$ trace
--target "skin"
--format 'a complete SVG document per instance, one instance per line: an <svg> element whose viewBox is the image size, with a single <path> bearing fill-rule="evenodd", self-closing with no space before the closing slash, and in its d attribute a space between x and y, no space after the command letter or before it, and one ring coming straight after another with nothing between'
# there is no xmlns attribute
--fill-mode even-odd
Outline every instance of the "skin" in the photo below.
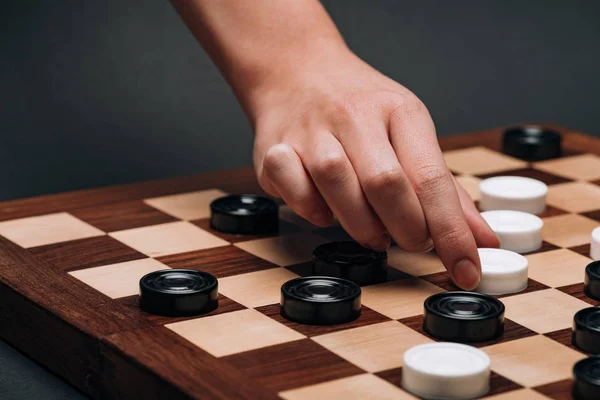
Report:
<svg viewBox="0 0 600 400"><path fill-rule="evenodd" d="M350 235L363 246L383 252L389 245L391 236L402 249L413 252L425 252L435 247L442 261L457 285L469 291L478 285L481 270L477 247L499 247L498 239L480 215L466 191L456 182L446 166L437 139L434 124L426 107L411 91L372 68L349 50L335 26L319 2L314 0L173 0L174 5L194 35L211 57L235 92L255 131L254 164L259 184L270 195L282 198L296 213L316 225L328 226L335 216Z"/></svg>

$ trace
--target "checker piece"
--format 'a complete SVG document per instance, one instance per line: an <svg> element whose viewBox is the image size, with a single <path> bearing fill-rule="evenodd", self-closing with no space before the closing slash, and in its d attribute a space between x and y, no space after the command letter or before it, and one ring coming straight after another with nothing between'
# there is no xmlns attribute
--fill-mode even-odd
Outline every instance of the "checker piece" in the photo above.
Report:
<svg viewBox="0 0 600 400"><path fill-rule="evenodd" d="M600 260L594 261L588 264L585 271L584 284L584 293L589 297L596 300L600 300Z"/></svg>
<svg viewBox="0 0 600 400"><path fill-rule="evenodd" d="M575 346L588 353L595 354L600 354L600 307L588 307L577 312L574 317L572 336L572 342Z"/></svg>
<svg viewBox="0 0 600 400"><path fill-rule="evenodd" d="M403 388L421 398L430 399L467 399L478 398L486 394L489 390L490 368L490 359L484 352L471 346L454 343L445 343L433 343L416 346L406 351L403 358L402 383Z"/></svg>
<svg viewBox="0 0 600 400"><path fill-rule="evenodd" d="M504 333L504 318L505 308L503 303L495 298L485 294L460 291L453 292L444 292L433 295L426 299L424 305L424 314L423 329L432 336L440 340L465 343L474 342L482 342L495 339Z"/></svg>
<svg viewBox="0 0 600 400"><path fill-rule="evenodd" d="M544 211L548 189L546 184L538 180L530 178L517 176L498 176L482 180L479 185L480 195L480 208L485 211L494 210L512 210L526 212L534 214L539 214Z"/></svg>
<svg viewBox="0 0 600 400"><path fill-rule="evenodd" d="M506 210L494 210L490 211L482 212L481 215L499 238L501 248L519 253L528 253L539 249L542 245L542 229L544 224L542 219L532 214L518 211Z"/></svg>
<svg viewBox="0 0 600 400"><path fill-rule="evenodd" d="M219 198L215 200L210 204L211 214L210 225L212 229L223 232L237 234L261 234L276 233L278 230L278 205L273 200L255 195L244 194L240 195L231 195Z"/></svg>
<svg viewBox="0 0 600 400"><path fill-rule="evenodd" d="M154 314L163 315L172 317L203 314L218 308L218 281L213 275L196 270L178 269L167 269L148 273L140 279L140 306L144 311Z"/></svg>
<svg viewBox="0 0 600 400"><path fill-rule="evenodd" d="M476 291L491 295L499 295L520 292L527 288L528 282L528 260L520 254L507 250L491 248L481 248L477 250L480 256L482 272L481 279Z"/></svg>
<svg viewBox="0 0 600 400"><path fill-rule="evenodd" d="M357 284L351 281L333 277L315 276L313 277L297 278L284 283L281 288L281 314L287 319L304 324L315 325L333 325L346 323L354 320L360 316L361 306L361 289Z"/></svg>
<svg viewBox="0 0 600 400"><path fill-rule="evenodd" d="M573 398L576 400L595 400L600 398L600 357L591 357L577 362L573 368L574 382L572 392Z"/></svg>
<svg viewBox="0 0 600 400"><path fill-rule="evenodd" d="M528 161L540 161L560 157L562 152L561 147L561 136L558 132L537 126L521 126L508 129L503 133L503 146L502 150L505 154Z"/></svg>
<svg viewBox="0 0 600 400"><path fill-rule="evenodd" d="M326 243L315 248L313 252L313 274L319 276L331 276L346 279L354 282L359 285L364 285L386 281L387 277L387 252L377 252L370 249L366 249L356 242L348 241Z"/></svg>

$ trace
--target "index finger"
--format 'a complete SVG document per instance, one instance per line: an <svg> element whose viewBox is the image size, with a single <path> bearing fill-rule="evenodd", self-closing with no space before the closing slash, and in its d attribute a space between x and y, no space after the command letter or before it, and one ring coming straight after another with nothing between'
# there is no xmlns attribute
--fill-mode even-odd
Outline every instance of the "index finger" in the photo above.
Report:
<svg viewBox="0 0 600 400"><path fill-rule="evenodd" d="M398 108L391 118L390 131L392 142L401 164L413 186L422 207L429 230L439 257L457 285L466 290L474 289L480 281L481 268L475 240L464 215L452 177L446 165L436 137L434 124L425 107L420 101L416 100L408 105Z"/></svg>

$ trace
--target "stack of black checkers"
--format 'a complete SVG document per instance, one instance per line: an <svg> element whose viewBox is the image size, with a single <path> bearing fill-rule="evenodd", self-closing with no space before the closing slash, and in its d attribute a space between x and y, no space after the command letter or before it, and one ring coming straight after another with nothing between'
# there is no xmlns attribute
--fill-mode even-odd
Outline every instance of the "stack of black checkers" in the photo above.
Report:
<svg viewBox="0 0 600 400"><path fill-rule="evenodd" d="M585 271L584 284L584 293L589 297L596 300L600 300L600 260L598 261L594 261L588 264Z"/></svg>
<svg viewBox="0 0 600 400"><path fill-rule="evenodd" d="M278 205L273 200L255 195L244 194L240 195L229 195L215 200L210 204L211 214L210 224L212 229L226 233L241 234L264 234L277 233L279 224L278 213Z"/></svg>
<svg viewBox="0 0 600 400"><path fill-rule="evenodd" d="M352 281L361 286L376 283L385 282L387 278L387 252L377 252L363 247L355 241L343 241L341 242L332 242L321 245L315 248L313 252L313 275L338 277Z"/></svg>
<svg viewBox="0 0 600 400"><path fill-rule="evenodd" d="M489 341L497 338L504 333L504 316L505 308L502 302L491 296L479 293L456 291L435 294L426 299L424 306L424 317L423 328L425 332L440 340L465 343Z"/></svg>
<svg viewBox="0 0 600 400"><path fill-rule="evenodd" d="M286 318L296 322L314 325L332 325L346 323L358 318L361 308L361 285L383 282L387 279L387 253L367 249L352 241L329 242L316 247L313 253L313 276L309 277L294 279L287 282L281 287L281 314Z"/></svg>
<svg viewBox="0 0 600 400"><path fill-rule="evenodd" d="M292 279L281 286L281 313L285 318L299 323L313 325L333 325L351 322L360 316L361 304L361 288L355 283L341 278L319 276Z"/></svg>
<svg viewBox="0 0 600 400"><path fill-rule="evenodd" d="M140 306L144 311L155 314L173 317L196 315L208 313L218 307L218 281L213 275L196 270L178 269L168 269L149 273L140 279Z"/></svg>
<svg viewBox="0 0 600 400"><path fill-rule="evenodd" d="M528 161L541 161L560 157L562 153L561 146L562 139L560 134L556 131L537 126L520 126L505 130L503 137L503 146L502 150L505 154Z"/></svg>
<svg viewBox="0 0 600 400"><path fill-rule="evenodd" d="M600 399L600 357L591 357L582 360L576 363L573 369L573 375L574 381L572 389L572 395L575 400L595 400Z"/></svg>

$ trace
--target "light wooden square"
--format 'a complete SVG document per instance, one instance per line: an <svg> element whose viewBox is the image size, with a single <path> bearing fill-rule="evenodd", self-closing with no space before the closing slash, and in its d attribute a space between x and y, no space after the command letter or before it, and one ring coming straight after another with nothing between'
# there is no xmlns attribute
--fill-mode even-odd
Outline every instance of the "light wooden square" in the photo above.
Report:
<svg viewBox="0 0 600 400"><path fill-rule="evenodd" d="M600 179L600 157L592 154L585 154L539 162L534 164L535 168L555 175L575 180L584 180L591 181Z"/></svg>
<svg viewBox="0 0 600 400"><path fill-rule="evenodd" d="M280 392L279 396L287 400L313 400L317 399L332 400L416 400L416 398L394 385L376 376L369 374L362 374L322 383L288 391Z"/></svg>
<svg viewBox="0 0 600 400"><path fill-rule="evenodd" d="M327 239L314 234L306 233L301 234L292 235L281 237L275 237L235 243L236 246L254 255L280 266L288 266L312 260L312 251L319 245L327 242Z"/></svg>
<svg viewBox="0 0 600 400"><path fill-rule="evenodd" d="M542 335L537 335L526 338L510 341L482 348L490 357L492 370L509 379L526 387L533 387L566 379L571 377L573 365L581 359L585 358L585 355Z"/></svg>
<svg viewBox="0 0 600 400"><path fill-rule="evenodd" d="M219 279L219 292L231 299L249 308L253 308L275 303L279 303L281 294L281 287L286 281L299 277L287 269L279 267L255 272L226 277Z"/></svg>
<svg viewBox="0 0 600 400"><path fill-rule="evenodd" d="M220 357L293 341L305 338L305 336L268 317L253 309L237 311L164 325L168 328L216 357Z"/></svg>
<svg viewBox="0 0 600 400"><path fill-rule="evenodd" d="M514 390L500 394L488 397L485 397L485 400L551 400L550 398L539 393L533 390L525 388L526 389L522 389Z"/></svg>
<svg viewBox="0 0 600 400"><path fill-rule="evenodd" d="M590 243L591 237L591 233L593 229L600 225L597 221L575 214L565 214L557 216L543 219L544 225L542 231L542 239L550 243L565 248L577 246Z"/></svg>
<svg viewBox="0 0 600 400"><path fill-rule="evenodd" d="M169 269L169 267L151 258L142 259L70 272L69 274L97 290L112 298L117 298L134 295L139 293L139 282L142 277L148 273L160 270Z"/></svg>
<svg viewBox="0 0 600 400"><path fill-rule="evenodd" d="M404 352L413 346L431 342L429 338L396 321L390 321L341 331L314 337L313 340L334 353L369 372L377 372L402 366L402 360Z"/></svg>
<svg viewBox="0 0 600 400"><path fill-rule="evenodd" d="M482 179L468 175L461 175L455 177L456 181L468 192L473 201L480 201L480 194L479 185Z"/></svg>
<svg viewBox="0 0 600 400"><path fill-rule="evenodd" d="M45 245L104 235L104 232L86 223L67 213L57 213L40 216L19 219L0 222L0 235L24 248L28 248Z"/></svg>
<svg viewBox="0 0 600 400"><path fill-rule="evenodd" d="M229 245L228 242L188 222L182 221L144 227L109 233L109 235L140 252L152 257L157 257Z"/></svg>
<svg viewBox="0 0 600 400"><path fill-rule="evenodd" d="M506 307L505 316L509 319L534 331L541 333L546 333L568 328L572 326L573 320L573 315L578 311L589 306L589 304L569 295L555 289L547 289L503 298L502 301Z"/></svg>
<svg viewBox="0 0 600 400"><path fill-rule="evenodd" d="M547 251L526 256L529 262L529 277L548 286L557 287L583 282L585 274L585 268L591 259L567 249L558 249L560 250Z"/></svg>
<svg viewBox="0 0 600 400"><path fill-rule="evenodd" d="M459 174L474 175L478 175L487 174L516 169L523 168L527 166L526 162L513 158L492 150L482 147L473 147L469 148L444 152L444 157L447 165L450 170Z"/></svg>
<svg viewBox="0 0 600 400"><path fill-rule="evenodd" d="M187 220L210 218L210 203L215 199L228 195L225 192L215 189L199 191L146 199L143 201L147 204L165 213L180 219Z"/></svg>
<svg viewBox="0 0 600 400"><path fill-rule="evenodd" d="M580 213L600 209L600 186L585 182L568 182L549 186L547 197L547 204L554 207L573 213Z"/></svg>
<svg viewBox="0 0 600 400"><path fill-rule="evenodd" d="M409 278L380 284L373 285L362 288L362 304L380 313L393 319L400 319L412 316L423 314L424 310L423 305L425 299L429 296L443 291L442 289L420 278Z"/></svg>
<svg viewBox="0 0 600 400"><path fill-rule="evenodd" d="M427 253L410 253L404 251L398 247L395 246L388 249L388 264L392 267L414 276L420 276L432 274L445 271L445 268L437 255L433 252Z"/></svg>

